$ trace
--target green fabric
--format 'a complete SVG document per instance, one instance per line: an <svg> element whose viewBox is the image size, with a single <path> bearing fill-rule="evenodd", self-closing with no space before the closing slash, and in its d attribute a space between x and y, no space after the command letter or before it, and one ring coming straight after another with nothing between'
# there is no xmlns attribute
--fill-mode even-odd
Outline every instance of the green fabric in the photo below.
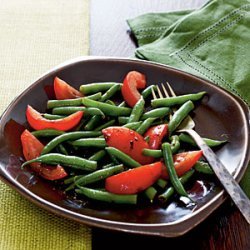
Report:
<svg viewBox="0 0 250 250"><path fill-rule="evenodd" d="M182 17L190 13L192 11L190 10L185 10L183 11L179 11L168 13L151 13L143 15L138 18L133 18L135 19L128 20L129 25L132 29L133 33L135 36L137 40L139 46L144 46L142 45L148 44L158 39L165 31L167 29L174 23L180 19Z"/></svg>
<svg viewBox="0 0 250 250"><path fill-rule="evenodd" d="M193 11L183 11L168 13L154 13L146 14L127 21L140 47L136 49L135 54L138 58L162 63L202 77L207 79L239 96L250 106L250 28L250 0L214 0L209 2L201 8ZM241 185L250 198L250 165L241 182Z"/></svg>

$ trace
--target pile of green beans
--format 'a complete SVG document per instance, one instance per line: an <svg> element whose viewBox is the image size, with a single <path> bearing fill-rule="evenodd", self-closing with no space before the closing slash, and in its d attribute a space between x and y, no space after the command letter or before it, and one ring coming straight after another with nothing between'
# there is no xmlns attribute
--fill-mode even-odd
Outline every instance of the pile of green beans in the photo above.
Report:
<svg viewBox="0 0 250 250"><path fill-rule="evenodd" d="M87 199L121 204L138 204L138 196L144 196L149 203L158 202L165 203L175 194L188 197L188 193L185 189L185 185L196 173L209 175L213 175L213 171L205 161L198 161L192 169L179 178L176 173L173 160L173 155L184 151L187 144L192 148L197 148L195 142L187 135L182 133L178 133L177 129L181 123L195 108L195 102L201 100L206 93L202 92L177 96L178 97L164 98L152 100L151 90L156 88L153 84L141 92L141 97L133 108L127 106L125 101L121 97L121 90L122 84L113 82L104 82L100 83L92 83L80 86L80 90L84 95L84 97L74 99L62 100L49 100L47 103L47 111L43 115L44 118L52 120L60 119L68 115L76 112L80 110L84 112L82 120L77 127L68 132L65 132L53 129L46 129L31 132L35 137L47 141L40 156L34 159L24 162L22 167L35 162L39 162L43 164L57 165L58 164L63 165L69 176L62 180L57 182L67 193L86 197ZM122 126L135 131L143 136L151 126L165 123L168 123L168 135L163 138L162 147L159 149L144 149L143 154L154 158L155 162L161 160L165 162L170 179L169 181L160 178L154 184L138 194L128 195L120 195L107 192L104 188L104 182L106 178L129 169L139 167L141 164L133 159L129 156L116 148L108 146L102 134L102 129L112 126ZM215 140L204 138L207 144L212 147L219 146L226 142L225 141ZM146 141L150 138L145 138Z"/></svg>

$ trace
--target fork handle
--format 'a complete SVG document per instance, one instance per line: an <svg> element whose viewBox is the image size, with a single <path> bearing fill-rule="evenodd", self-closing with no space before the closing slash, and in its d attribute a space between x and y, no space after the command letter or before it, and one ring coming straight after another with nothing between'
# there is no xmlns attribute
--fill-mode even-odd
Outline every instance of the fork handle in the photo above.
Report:
<svg viewBox="0 0 250 250"><path fill-rule="evenodd" d="M203 152L203 154L207 160L214 171L216 175L225 189L241 212L245 218L249 225L250 223L250 201L239 185L228 171L226 168L215 154L211 149L211 148L207 146L203 139L193 130L183 130L183 132L187 132L196 142Z"/></svg>

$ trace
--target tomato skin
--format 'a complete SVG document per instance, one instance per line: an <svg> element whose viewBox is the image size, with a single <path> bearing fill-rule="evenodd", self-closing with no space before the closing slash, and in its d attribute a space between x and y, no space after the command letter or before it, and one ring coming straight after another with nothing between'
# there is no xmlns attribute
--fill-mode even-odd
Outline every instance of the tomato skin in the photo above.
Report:
<svg viewBox="0 0 250 250"><path fill-rule="evenodd" d="M199 160L203 153L202 154L202 150L198 150L200 151L194 151L184 152L177 154L173 156L174 165L176 172L178 176L181 176L191 169L198 160ZM163 166L162 171L161 178L168 179L169 179L169 177L166 166Z"/></svg>
<svg viewBox="0 0 250 250"><path fill-rule="evenodd" d="M21 139L23 151L24 156L27 161L35 158L40 156L41 153L44 147L42 143L26 129L21 135ZM34 171L39 173L41 169L41 164L37 162L35 162L30 164L32 168Z"/></svg>
<svg viewBox="0 0 250 250"><path fill-rule="evenodd" d="M144 156L142 152L144 148L149 149L149 145L148 144L141 135L134 131L130 129L123 127L117 127L113 126L115 127L109 127L105 129L102 130L105 139L108 146L113 147L119 150L120 150L131 157L138 162L143 165L151 163L154 161L154 158L146 156Z"/></svg>
<svg viewBox="0 0 250 250"><path fill-rule="evenodd" d="M21 135L21 141L23 150L23 154L26 160L27 161L35 158L41 155L42 149L43 151L44 146L41 142L26 129ZM31 167L33 171L34 171L40 175L44 178L48 180L57 180L63 178L67 176L67 174L64 169L64 168L59 165L55 166L49 166L43 165L39 162L35 162L30 164Z"/></svg>
<svg viewBox="0 0 250 250"><path fill-rule="evenodd" d="M141 97L141 95L138 90L138 89L142 89L146 87L146 80L145 75L141 74L140 72L134 71L130 71L126 76L123 82L123 84L121 90L123 97L125 101L130 107L134 107L134 106L138 101Z"/></svg>
<svg viewBox="0 0 250 250"><path fill-rule="evenodd" d="M139 192L144 190L150 186L160 177L162 169L162 163L160 162L154 162L156 163L141 166L128 170L107 178L105 181L105 189L110 192L117 194L134 194L139 193Z"/></svg>
<svg viewBox="0 0 250 250"><path fill-rule="evenodd" d="M149 139L148 143L150 148L153 149L159 149L162 143L164 136L166 136L168 129L168 125L166 124L160 124L162 125L157 125L150 128L147 131L144 135L144 137L149 137Z"/></svg>
<svg viewBox="0 0 250 250"><path fill-rule="evenodd" d="M28 105L26 110L26 114L27 120L29 124L32 128L36 130L49 129L55 129L63 131L66 131L71 129L77 125L80 121L83 116L83 111L78 111L73 114L61 119L55 120L49 120L45 118L37 111L29 105Z"/></svg>
<svg viewBox="0 0 250 250"><path fill-rule="evenodd" d="M68 175L65 171L63 167L59 165L55 166L51 166L45 165L46 166L42 166L42 171L40 173L41 176L46 179L49 180L53 181L54 180L58 180L63 178L67 176Z"/></svg>
<svg viewBox="0 0 250 250"><path fill-rule="evenodd" d="M54 89L55 95L57 100L69 99L80 98L78 97L83 97L83 94L74 88L64 81L58 77L55 77L54 82Z"/></svg>

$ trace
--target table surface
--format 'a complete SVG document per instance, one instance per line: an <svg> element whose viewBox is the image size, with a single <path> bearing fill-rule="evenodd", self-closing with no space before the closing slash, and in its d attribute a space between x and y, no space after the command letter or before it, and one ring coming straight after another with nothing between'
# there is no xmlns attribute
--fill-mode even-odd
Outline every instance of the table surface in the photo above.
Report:
<svg viewBox="0 0 250 250"><path fill-rule="evenodd" d="M169 238L151 237L120 232L115 232L101 229L93 228L93 238L92 242L93 250L102 249L108 246L109 249L125 249L138 248L141 244L144 249L150 249L157 246L174 246L175 249L184 249L184 247L190 249L213 249L232 250L230 249L245 250L250 249L250 227L244 220L240 213L228 199L226 202L203 222L185 235L177 238ZM207 0L191 0L187 1L179 0L118 0L91 0L90 17L90 54L96 56L107 56L130 57L134 55L135 45L130 38L126 20L147 12L165 12L184 9L195 9L201 7Z"/></svg>

